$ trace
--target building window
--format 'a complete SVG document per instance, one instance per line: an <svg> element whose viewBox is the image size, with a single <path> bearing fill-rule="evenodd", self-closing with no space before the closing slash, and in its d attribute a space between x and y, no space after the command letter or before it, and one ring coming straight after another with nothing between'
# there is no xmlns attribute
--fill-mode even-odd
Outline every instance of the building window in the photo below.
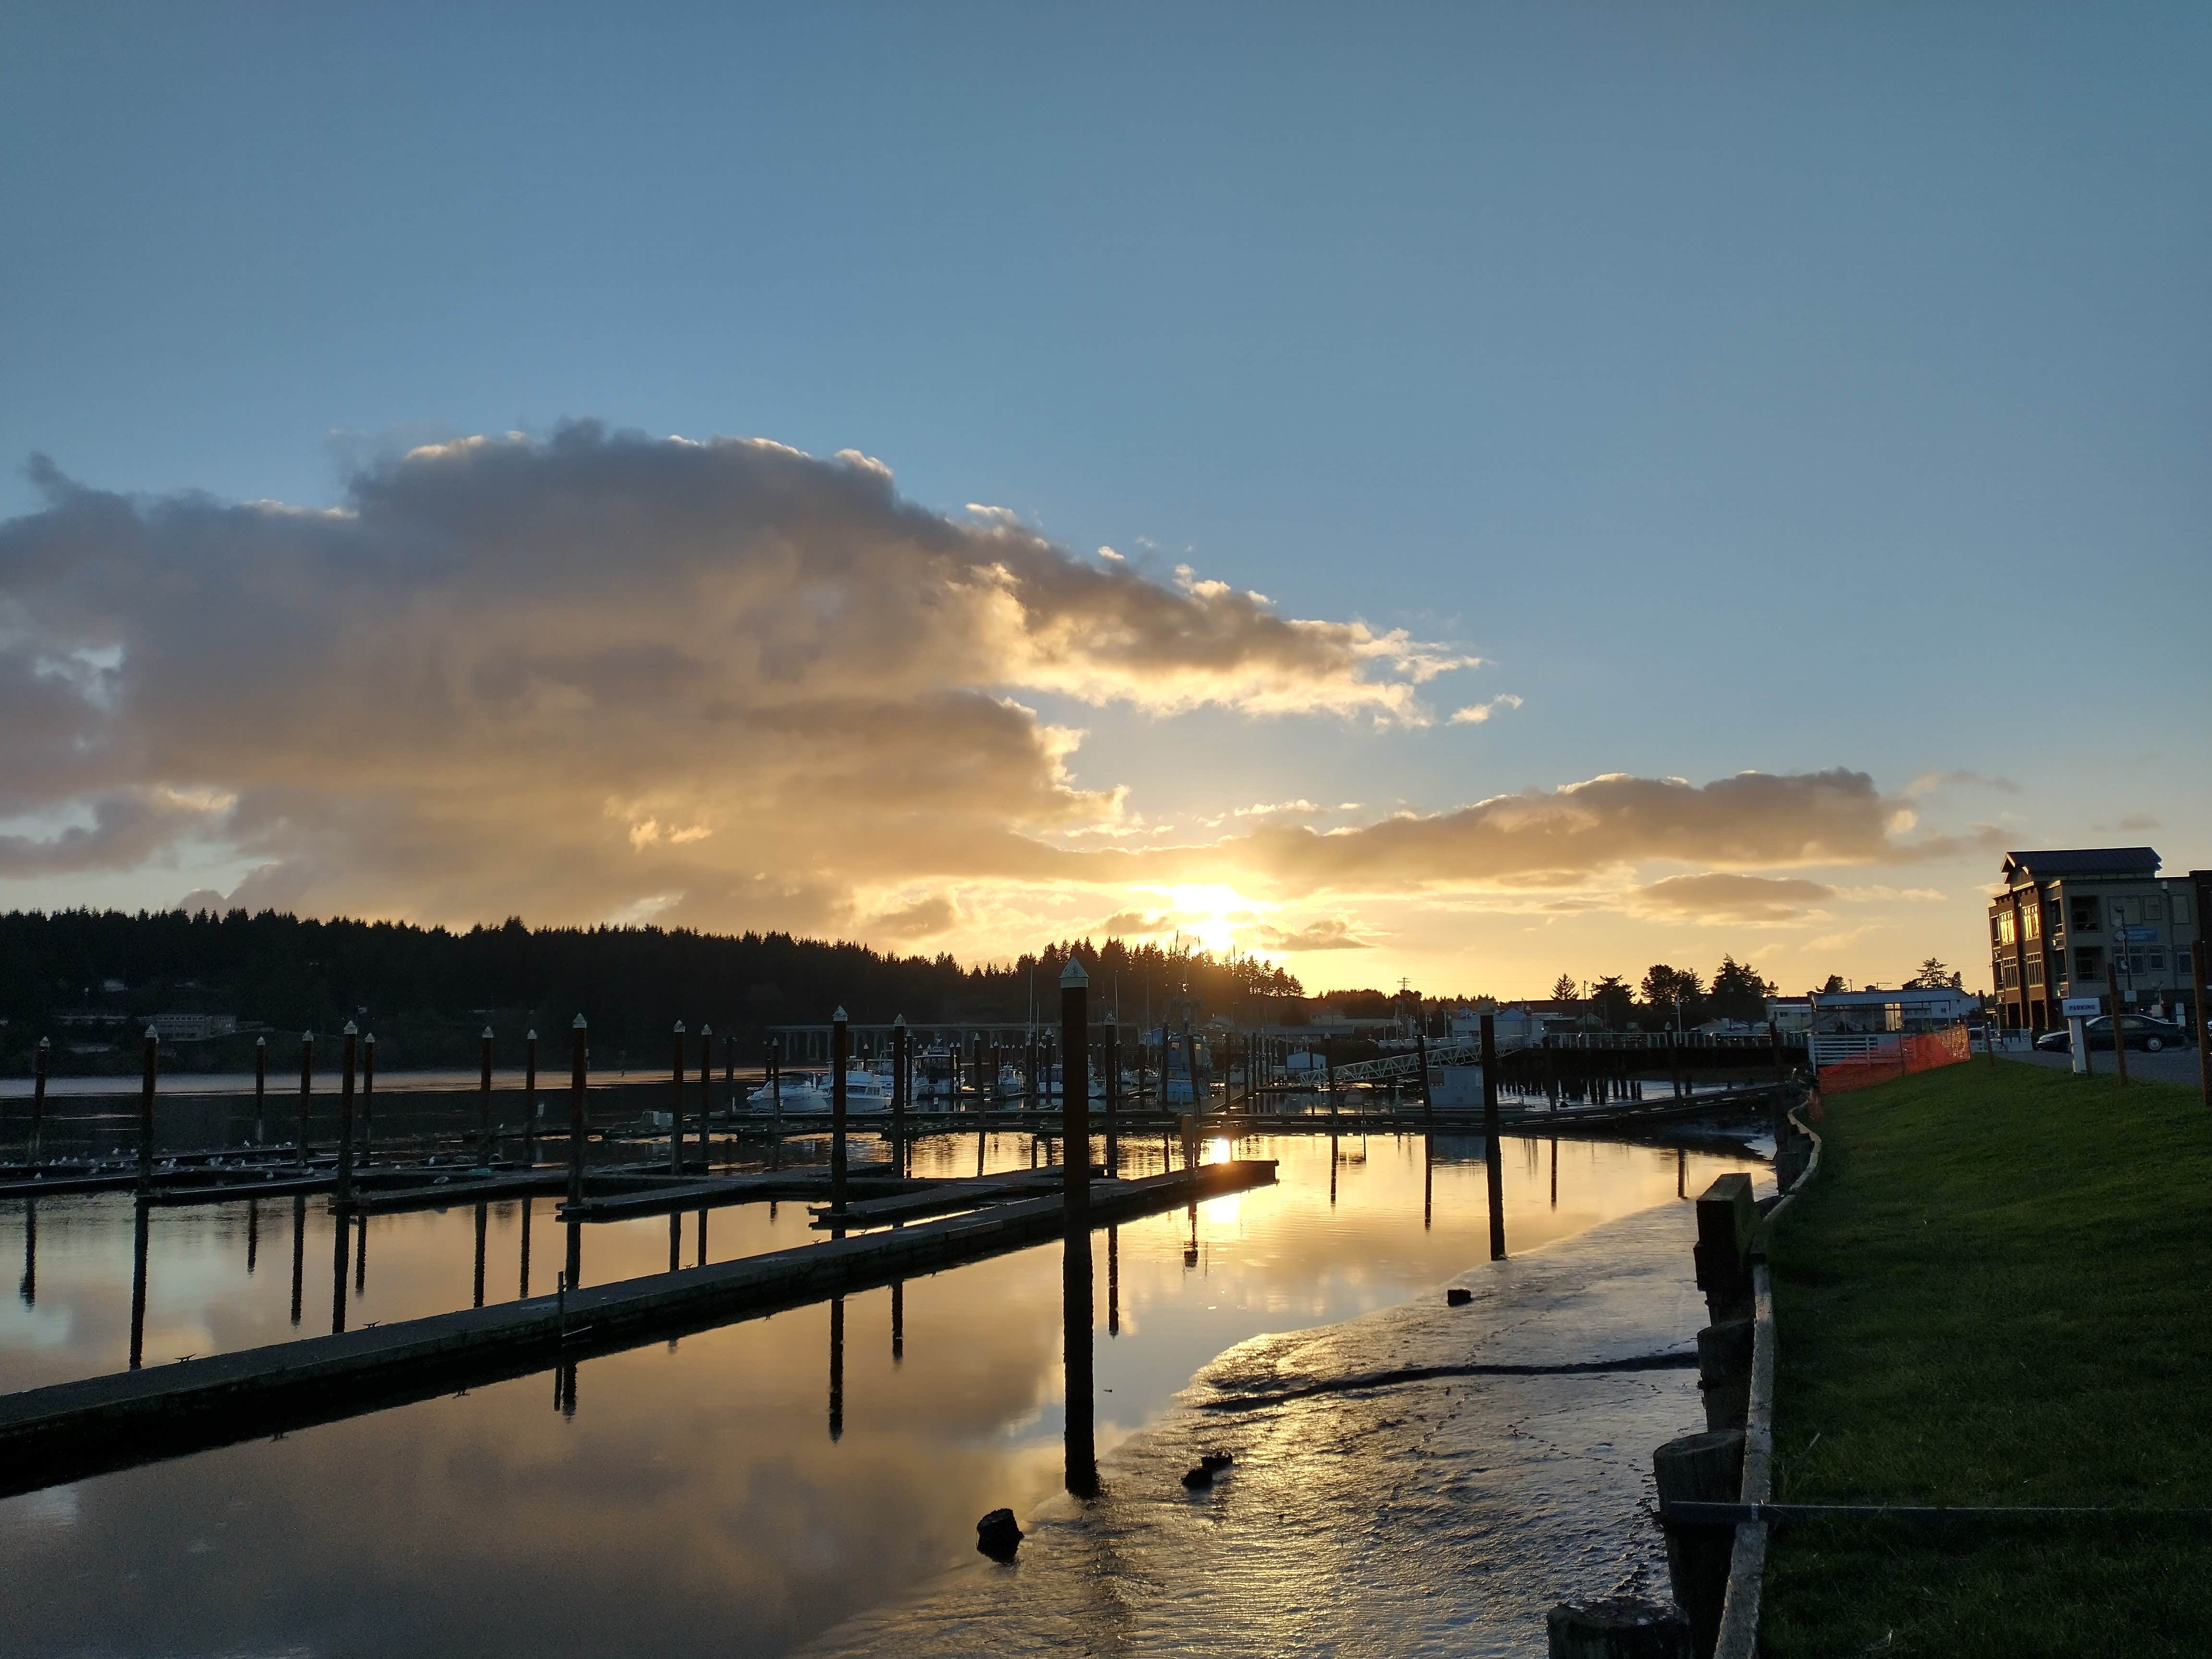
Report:
<svg viewBox="0 0 2212 1659"><path fill-rule="evenodd" d="M2075 932L2096 931L2100 927L2098 899L2093 897L2076 897L2072 900L2070 906L2069 927Z"/></svg>
<svg viewBox="0 0 2212 1659"><path fill-rule="evenodd" d="M2008 908L1992 920L1996 941L2000 945L2010 945L2015 941L2014 916Z"/></svg>
<svg viewBox="0 0 2212 1659"><path fill-rule="evenodd" d="M2029 959L2027 967L2027 982L2030 987L2041 986L2044 981L2044 966L2041 957L2039 956Z"/></svg>
<svg viewBox="0 0 2212 1659"><path fill-rule="evenodd" d="M2093 980L2102 975L2104 970L2103 950L2097 946L2076 946L2074 951L2074 977L2081 980Z"/></svg>

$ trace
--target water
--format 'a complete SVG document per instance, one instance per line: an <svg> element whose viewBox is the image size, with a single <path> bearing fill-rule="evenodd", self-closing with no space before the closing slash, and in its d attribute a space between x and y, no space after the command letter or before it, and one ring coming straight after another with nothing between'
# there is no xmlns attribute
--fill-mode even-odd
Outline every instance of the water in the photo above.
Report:
<svg viewBox="0 0 2212 1659"><path fill-rule="evenodd" d="M888 1289L587 1361L578 1372L573 1417L558 1407L550 1374L0 1502L0 1595L19 1653L659 1653L672 1647L786 1652L870 1611L907 1607L972 1569L974 1521L1010 1504L1026 1518L1066 1506L1062 1482L1061 1261L1058 1245L966 1266ZM1187 1407L1175 1396L1220 1354L1262 1333L1302 1332L1419 1298L1476 1267L1476 1277L1517 1270L1520 1258L1553 1241L1693 1194L1741 1157L1509 1139L1502 1159L1506 1234L1516 1259L1505 1270L1486 1264L1488 1229L1479 1143L1283 1137L1240 1146L1239 1154L1281 1159L1281 1183L1101 1231L1095 1237L1095 1425L1111 1492L1113 1472ZM245 1204L150 1217L145 1352L149 1364L286 1339L291 1323L294 1238L289 1200L264 1201L247 1267ZM133 1209L126 1198L46 1199L37 1206L34 1300L17 1295L0 1311L0 1386L12 1389L117 1369L128 1355ZM344 1316L355 1326L470 1305L476 1292L474 1209L371 1218L366 1273ZM661 1270L671 1246L664 1218L585 1230L587 1283ZM800 1206L712 1212L710 1261L816 1237ZM334 1301L331 1220L319 1201L305 1206L301 1333L330 1328ZM521 1293L520 1205L493 1206L484 1216L485 1299ZM924 1142L918 1173L965 1174L975 1169L972 1138ZM551 1284L562 1231L535 1210L532 1290ZM24 1206L0 1212L0 1260L21 1263L28 1243ZM984 1148L990 1168L1027 1167L1025 1137L994 1137ZM681 1218L682 1260L697 1258L696 1217Z"/></svg>

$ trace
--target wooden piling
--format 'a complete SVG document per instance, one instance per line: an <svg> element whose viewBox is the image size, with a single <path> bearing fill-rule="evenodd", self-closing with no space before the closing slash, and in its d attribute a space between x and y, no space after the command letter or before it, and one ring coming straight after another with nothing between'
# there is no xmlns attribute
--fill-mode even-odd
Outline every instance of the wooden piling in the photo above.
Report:
<svg viewBox="0 0 2212 1659"><path fill-rule="evenodd" d="M572 1025L572 1067L568 1183L568 1200L572 1204L580 1204L584 1195L583 1174L586 1133L587 1031L584 1017L579 1012ZM572 1250L575 1238L572 1228Z"/></svg>
<svg viewBox="0 0 2212 1659"><path fill-rule="evenodd" d="M1690 1624L1677 1608L1630 1595L1558 1603L1547 1614L1547 1659L1692 1659L1695 1652Z"/></svg>
<svg viewBox="0 0 2212 1659"><path fill-rule="evenodd" d="M537 1119L537 1034L532 1027L526 1034L524 1107L524 1148L522 1163L526 1168L534 1167L537 1156L535 1126Z"/></svg>
<svg viewBox="0 0 2212 1659"><path fill-rule="evenodd" d="M1421 1101L1425 1117L1432 1119L1434 1115L1429 1081L1425 1030L1416 1030L1416 1050Z"/></svg>
<svg viewBox="0 0 2212 1659"><path fill-rule="evenodd" d="M1105 1172L1109 1177L1119 1176L1118 1111L1120 1088L1120 1068L1118 1056L1118 1010L1115 1018L1105 1029L1102 1048L1102 1058L1104 1069L1103 1086L1105 1118Z"/></svg>
<svg viewBox="0 0 2212 1659"><path fill-rule="evenodd" d="M1502 1138L1497 1083L1498 1064L1493 1013L1483 1013L1480 1019L1480 1057L1486 1140L1486 1188L1491 1260L1504 1260L1507 1255L1502 1189Z"/></svg>
<svg viewBox="0 0 2212 1659"><path fill-rule="evenodd" d="M711 1173L710 1119L711 1115L712 1026L702 1024L700 1038L698 1138L702 1173Z"/></svg>
<svg viewBox="0 0 2212 1659"><path fill-rule="evenodd" d="M360 1162L364 1168L370 1161L373 1152L373 1109L376 1042L374 1032L364 1036L362 1050L362 1060L361 1109L361 1139Z"/></svg>
<svg viewBox="0 0 2212 1659"><path fill-rule="evenodd" d="M682 1021L677 1021L673 1033L673 1054L670 1107L670 1174L683 1174L683 1130L686 1061L685 1054L685 1029Z"/></svg>
<svg viewBox="0 0 2212 1659"><path fill-rule="evenodd" d="M142 1088L137 1152L137 1194L142 1200L150 1194L152 1186L155 1104L158 1073L158 1035L150 1024L143 1033Z"/></svg>
<svg viewBox="0 0 2212 1659"><path fill-rule="evenodd" d="M894 1172L902 1176L906 1173L908 1155L907 1120L910 1080L910 1034L903 1014L895 1016L893 1032L893 1067L891 1110L891 1147Z"/></svg>
<svg viewBox="0 0 2212 1659"><path fill-rule="evenodd" d="M35 1053L33 1108L27 1147L27 1163L35 1169L42 1158L43 1127L51 1063L51 1039L41 1036Z"/></svg>
<svg viewBox="0 0 2212 1659"><path fill-rule="evenodd" d="M1072 955L1060 977L1060 1038L1064 1185L1067 1239L1087 1238L1089 1224L1090 1128L1088 1075L1087 973Z"/></svg>
<svg viewBox="0 0 2212 1659"><path fill-rule="evenodd" d="M296 1151L298 1161L304 1169L308 1158L312 1089L312 1072L313 1040L312 1031L302 1033L300 1085L300 1122Z"/></svg>
<svg viewBox="0 0 2212 1659"><path fill-rule="evenodd" d="M843 1430L843 1377L845 1309L843 1297L840 1296L830 1298L830 1366L828 1413L828 1434L833 1443L842 1439Z"/></svg>
<svg viewBox="0 0 2212 1659"><path fill-rule="evenodd" d="M847 1010L839 1006L833 1016L831 1038L832 1087L831 1206L834 1212L842 1213L847 1206L848 1160L848 1095L847 1072L850 1038Z"/></svg>
<svg viewBox="0 0 2212 1659"><path fill-rule="evenodd" d="M1740 1495L1745 1447L1744 1431L1733 1430L1683 1437L1660 1446L1652 1455L1674 1597L1687 1619L1697 1653L1713 1652L1727 1589L1735 1528L1728 1524L1686 1524L1666 1519L1668 1505L1685 1502L1736 1502Z"/></svg>
<svg viewBox="0 0 2212 1659"><path fill-rule="evenodd" d="M1711 1321L1715 1324L1753 1316L1753 1291L1748 1252L1756 1218L1749 1176L1740 1171L1718 1176L1697 1202L1697 1241L1694 1249L1697 1286L1705 1293Z"/></svg>
<svg viewBox="0 0 2212 1659"><path fill-rule="evenodd" d="M492 1139L492 1104L494 1031L488 1024L480 1035L479 1121L476 1143L476 1163L480 1167L489 1169L494 1162Z"/></svg>
<svg viewBox="0 0 2212 1659"><path fill-rule="evenodd" d="M341 1094L337 1166L334 1186L334 1200L340 1206L349 1202L353 1194L354 1165L355 1091L359 1037L356 1024L349 1020L343 1028Z"/></svg>
<svg viewBox="0 0 2212 1659"><path fill-rule="evenodd" d="M265 1037L257 1037L255 1047L255 1081L254 1085L255 1115L254 1144L257 1147L266 1144L265 1117L265 1101L267 1071L267 1045Z"/></svg>
<svg viewBox="0 0 2212 1659"><path fill-rule="evenodd" d="M307 1222L306 1197L298 1194L294 1200L292 1222L293 1255L290 1304L290 1323L296 1328L301 1320L304 1278L305 1238Z"/></svg>

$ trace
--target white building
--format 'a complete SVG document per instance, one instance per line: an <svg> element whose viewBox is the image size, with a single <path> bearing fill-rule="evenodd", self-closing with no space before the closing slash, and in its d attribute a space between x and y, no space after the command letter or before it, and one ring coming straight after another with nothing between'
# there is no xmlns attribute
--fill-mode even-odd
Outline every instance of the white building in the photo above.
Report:
<svg viewBox="0 0 2212 1659"><path fill-rule="evenodd" d="M1893 989L1873 988L1858 992L1815 993L1809 997L1813 1030L1822 1033L1927 1030L1957 1024L1979 1008L1979 1000L1971 993L1948 988L1900 988Z"/></svg>

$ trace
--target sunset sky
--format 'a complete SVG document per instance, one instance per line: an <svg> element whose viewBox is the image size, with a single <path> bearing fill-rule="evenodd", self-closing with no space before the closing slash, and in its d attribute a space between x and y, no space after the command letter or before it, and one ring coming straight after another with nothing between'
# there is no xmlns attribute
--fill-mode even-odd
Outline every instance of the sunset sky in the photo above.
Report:
<svg viewBox="0 0 2212 1659"><path fill-rule="evenodd" d="M1933 953L1988 983L1981 896L2005 848L2151 843L2172 872L2212 865L2212 14L2199 7L11 7L0 70L0 907L239 905L441 921L658 922L862 939L884 948L1000 958L1066 935L1184 936L1277 958L1307 982L1542 995L1554 979L1747 957L1782 984L1894 982Z"/></svg>

